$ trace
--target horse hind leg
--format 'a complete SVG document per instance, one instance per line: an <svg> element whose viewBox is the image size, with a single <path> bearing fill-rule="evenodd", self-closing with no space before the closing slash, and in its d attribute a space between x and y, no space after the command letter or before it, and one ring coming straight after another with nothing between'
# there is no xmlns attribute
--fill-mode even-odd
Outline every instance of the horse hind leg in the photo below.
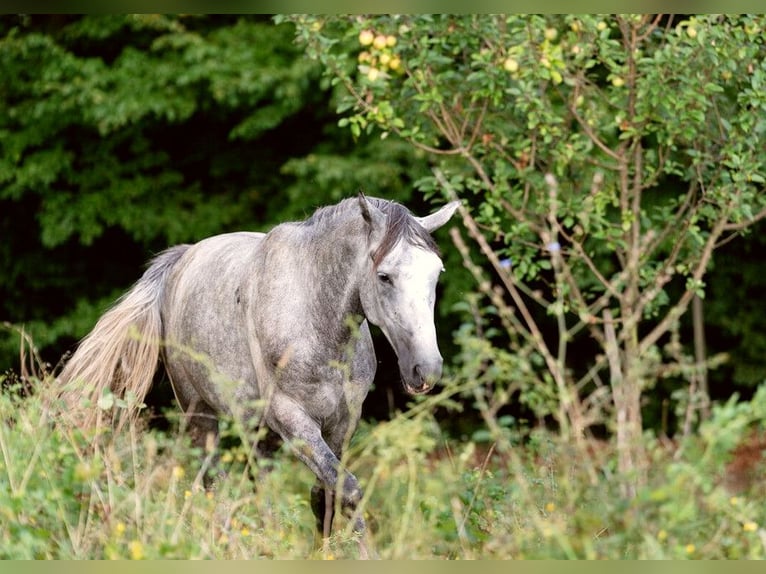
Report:
<svg viewBox="0 0 766 574"><path fill-rule="evenodd" d="M183 429L190 437L192 447L199 449L203 454L201 473L204 487L207 491L212 488L214 480L223 476L219 465L220 459L219 436L219 424L217 414L211 407L200 399L192 402L184 408Z"/></svg>

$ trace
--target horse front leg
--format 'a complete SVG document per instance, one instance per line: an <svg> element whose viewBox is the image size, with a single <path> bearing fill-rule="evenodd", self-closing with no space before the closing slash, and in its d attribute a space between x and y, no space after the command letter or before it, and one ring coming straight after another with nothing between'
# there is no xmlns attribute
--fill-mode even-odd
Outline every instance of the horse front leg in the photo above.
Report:
<svg viewBox="0 0 766 574"><path fill-rule="evenodd" d="M343 475L339 476L340 460L333 450L323 438L319 423L307 413L299 403L290 397L281 393L275 393L271 398L267 419L269 426L278 433L291 447L299 459L307 465L318 478L318 483L312 490L312 506L319 531L324 534L327 514L332 512L333 505L331 502L328 509L327 491L337 493L341 498L341 507L353 513L362 497L362 490L355 476L347 471L343 471ZM363 521L359 524L363 529Z"/></svg>
<svg viewBox="0 0 766 574"><path fill-rule="evenodd" d="M311 494L311 507L316 519L316 526L317 530L322 536L324 545L327 545L331 532L334 515L334 508L335 494L333 490L325 487L320 482L312 487ZM363 516L359 515L354 522L354 531L358 536L359 558L365 560L378 558L377 553L373 549Z"/></svg>
<svg viewBox="0 0 766 574"><path fill-rule="evenodd" d="M336 423L326 435L326 442L338 459L342 459L342 454L347 445L349 439L355 430L358 423L361 411L361 403L364 397L360 394L357 398L357 407L353 408L353 401L348 401L349 412ZM316 518L318 531L322 532L326 541L331 531L335 508L335 493L333 489L327 488L319 483L312 488L312 509ZM360 559L379 558L376 553L361 510L356 505L352 508L345 507L345 510L350 511L348 515L352 520L353 529L357 537Z"/></svg>
<svg viewBox="0 0 766 574"><path fill-rule="evenodd" d="M322 533L323 537L326 538L330 536L334 515L335 494L334 489L326 488L320 481L311 488L311 508L316 520L316 527L318 532ZM360 515L355 518L354 525L354 532L363 533L366 529L364 518Z"/></svg>

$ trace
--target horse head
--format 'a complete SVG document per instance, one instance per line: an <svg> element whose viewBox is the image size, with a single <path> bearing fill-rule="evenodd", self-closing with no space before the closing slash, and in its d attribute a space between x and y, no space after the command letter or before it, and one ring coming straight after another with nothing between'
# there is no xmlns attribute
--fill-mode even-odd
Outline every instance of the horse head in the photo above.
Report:
<svg viewBox="0 0 766 574"><path fill-rule="evenodd" d="M437 279L443 270L443 264L430 233L445 224L457 209L458 201L452 202L426 217L415 217L403 206L390 202L384 202L359 195L360 208L368 229L367 251L360 286L360 297L364 313L368 321L380 328L396 352L401 376L406 391L411 394L427 393L441 377L443 360L438 348L434 318Z"/></svg>

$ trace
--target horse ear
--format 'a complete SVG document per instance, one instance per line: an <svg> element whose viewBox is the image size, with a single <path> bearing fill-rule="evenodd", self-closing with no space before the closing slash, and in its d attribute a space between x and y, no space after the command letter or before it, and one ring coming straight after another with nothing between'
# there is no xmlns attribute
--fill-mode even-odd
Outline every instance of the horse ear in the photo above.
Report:
<svg viewBox="0 0 766 574"><path fill-rule="evenodd" d="M460 204L459 200L455 200L445 205L437 211L425 217L416 217L416 219L428 232L432 232L441 227L450 219Z"/></svg>
<svg viewBox="0 0 766 574"><path fill-rule="evenodd" d="M363 193L359 192L358 197L359 205L362 216L364 220L371 229L384 229L385 225L386 215L379 209L367 200Z"/></svg>

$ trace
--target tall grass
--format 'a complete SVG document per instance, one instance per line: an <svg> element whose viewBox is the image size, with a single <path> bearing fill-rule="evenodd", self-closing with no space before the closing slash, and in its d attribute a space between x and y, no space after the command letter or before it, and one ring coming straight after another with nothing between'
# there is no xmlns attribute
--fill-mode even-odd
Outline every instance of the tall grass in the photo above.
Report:
<svg viewBox="0 0 766 574"><path fill-rule="evenodd" d="M766 488L760 479L731 482L734 449L766 416L766 389L749 402L730 401L718 407L696 437L671 447L647 434L645 440L651 456L649 484L632 499L621 498L613 448L609 442L590 441L587 453L543 430L495 432L490 443L446 438L431 414L433 403L445 404L454 388L447 387L441 395L432 396L389 422L363 424L350 447L348 462L365 489L364 508L373 549L383 559L430 558L764 558L766 554L766 507L762 503ZM266 469L236 442L217 461L221 474L209 491L203 488L201 470L212 454L193 449L184 434L146 429L140 420L116 435L106 429L93 437L56 423L55 389L50 377L34 378L24 388L6 373L0 403L0 559L146 559L357 558L358 544L347 520L339 518L331 538L323 542L315 533L307 496L315 477L287 451L279 452ZM748 470L761 473L756 456Z"/></svg>

